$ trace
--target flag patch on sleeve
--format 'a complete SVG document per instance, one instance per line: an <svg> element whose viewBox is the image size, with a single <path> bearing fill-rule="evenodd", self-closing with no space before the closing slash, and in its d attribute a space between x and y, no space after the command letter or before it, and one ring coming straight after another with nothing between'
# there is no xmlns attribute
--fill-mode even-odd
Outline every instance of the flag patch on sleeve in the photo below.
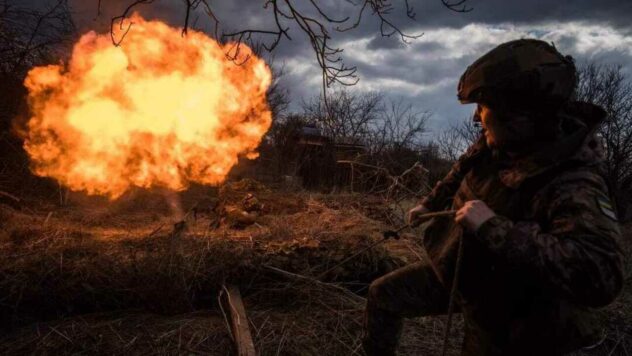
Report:
<svg viewBox="0 0 632 356"><path fill-rule="evenodd" d="M597 197L596 200L597 200L597 204L599 207L602 213L609 218L615 221L618 221L612 205L607 199L601 197Z"/></svg>

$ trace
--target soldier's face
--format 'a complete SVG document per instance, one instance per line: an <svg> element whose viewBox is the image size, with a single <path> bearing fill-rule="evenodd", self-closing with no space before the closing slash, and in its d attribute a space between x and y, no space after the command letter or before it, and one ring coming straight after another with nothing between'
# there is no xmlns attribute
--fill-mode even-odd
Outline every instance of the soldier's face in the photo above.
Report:
<svg viewBox="0 0 632 356"><path fill-rule="evenodd" d="M500 149L507 151L520 151L525 145L530 140L534 137L535 133L533 120L524 115L493 109L480 103L477 107L474 117L481 122L486 141L489 147Z"/></svg>

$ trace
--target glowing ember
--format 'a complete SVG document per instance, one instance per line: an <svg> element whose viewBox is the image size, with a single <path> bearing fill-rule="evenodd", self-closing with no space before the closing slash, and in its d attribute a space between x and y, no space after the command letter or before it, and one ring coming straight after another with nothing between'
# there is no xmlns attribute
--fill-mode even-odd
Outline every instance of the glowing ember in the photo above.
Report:
<svg viewBox="0 0 632 356"><path fill-rule="evenodd" d="M228 60L226 54L233 45L222 46L202 33L191 31L183 38L180 30L157 21L146 21L136 15L132 20L134 24L119 48L113 45L109 34L98 35L93 32L83 35L75 46L69 66L56 65L37 67L30 71L25 81L32 113L25 139L25 148L32 160L34 173L54 178L71 189L117 198L132 186L144 187L161 186L176 190L184 189L190 181L206 184L220 184L241 155L256 158L255 150L271 123L271 114L264 96L271 80L270 70L262 60L253 55L250 49L242 45L237 61ZM251 58L238 66L247 57Z"/></svg>

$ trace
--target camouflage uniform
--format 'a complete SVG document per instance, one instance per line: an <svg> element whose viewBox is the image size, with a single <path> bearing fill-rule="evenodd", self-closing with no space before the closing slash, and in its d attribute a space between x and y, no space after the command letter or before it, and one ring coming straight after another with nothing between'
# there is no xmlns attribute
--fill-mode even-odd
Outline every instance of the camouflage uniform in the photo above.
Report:
<svg viewBox="0 0 632 356"><path fill-rule="evenodd" d="M609 304L621 290L623 281L622 254L617 242L620 231L608 197L608 190L602 175L602 148L594 134L594 129L605 115L599 107L575 102L561 116L564 133L560 139L546 144L527 157L520 159L510 159L486 146L482 138L461 157L449 173L421 203L432 211L461 208L466 201L483 200L497 215L483 224L475 234L466 232L451 218L435 218L425 232L424 243L431 261L418 263L393 272L375 281L370 287L365 322L365 348L368 354L394 355L403 317L434 315L446 312L452 282L459 238L463 238L463 258L457 288L457 306L464 315L466 336L463 347L463 355L559 355L589 344L599 338L600 331L592 316L591 309Z"/></svg>

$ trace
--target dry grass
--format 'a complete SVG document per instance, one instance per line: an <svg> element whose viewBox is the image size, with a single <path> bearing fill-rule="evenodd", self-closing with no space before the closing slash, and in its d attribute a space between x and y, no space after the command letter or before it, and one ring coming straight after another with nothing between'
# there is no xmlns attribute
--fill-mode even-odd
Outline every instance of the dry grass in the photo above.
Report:
<svg viewBox="0 0 632 356"><path fill-rule="evenodd" d="M233 229L225 225L213 229L216 216L209 215L187 220L187 230L181 235L173 236L174 215L162 196L142 195L127 198L113 204L91 200L77 200L65 207L34 203L19 211L0 205L0 322L4 334L0 339L0 354L110 354L114 355L159 354L191 354L224 355L234 352L225 321L216 299L218 291L226 281L240 285L258 351L263 355L362 355L360 341L364 296L369 280L390 270L424 257L418 246L408 239L388 243L364 254L328 274L322 284L311 279L380 237L386 222L392 222L392 212L379 209L378 201L354 195L310 195L305 193L272 191L255 183L246 181L219 191L195 191L181 197L184 212L201 200L200 195L230 203L241 200L245 192L254 192L263 205L264 214L254 224L242 229ZM631 348L632 289L629 277L625 291L617 302L601 312L608 326L608 340L597 349L576 355L625 355ZM437 355L441 349L445 317L407 320L400 348L401 355ZM457 356L462 338L462 320L456 315L450 353ZM632 236L627 234L629 257Z"/></svg>
<svg viewBox="0 0 632 356"><path fill-rule="evenodd" d="M0 353L18 355L30 354L47 355L70 354L164 355L183 354L201 354L228 355L234 352L231 340L226 332L223 318L215 312L196 312L183 315L167 316L130 311L115 312L85 315L47 323L36 323L4 338L0 346Z"/></svg>
<svg viewBox="0 0 632 356"><path fill-rule="evenodd" d="M278 194L251 183L224 188L217 198L228 204L242 199L246 191L255 193L264 206L264 213L254 224L243 229L233 229L225 225L213 229L216 216L202 216L197 219L187 218L187 230L177 237L173 233L174 218L164 198L144 195L112 204L99 201L76 201L63 208L43 205L18 211L0 205L0 319L0 325L7 335L0 342L0 354L40 353L104 353L109 354L152 353L170 354L190 352L183 345L197 345L194 349L204 353L221 354L227 349L199 340L218 340L228 335L223 323L217 328L211 326L203 336L196 330L197 311L205 310L217 317L216 293L225 281L240 284L257 336L257 344L263 354L273 354L280 350L301 349L300 337L290 337L296 330L311 331L314 350L322 347L323 332L329 333L333 323L342 322L340 318L356 321L332 330L344 330L357 341L360 329L356 323L365 301L348 290L361 292L372 278L406 262L400 259L388 257L383 247L371 250L325 276L332 283L315 285L297 281L275 270L287 271L305 276L316 276L381 236L382 223L368 218L357 209L330 207L316 196L299 193ZM170 339L155 342L156 333L170 333L177 329L189 338L186 343L175 343ZM157 320L157 326L139 334L126 331L129 324L142 324L142 320ZM182 196L184 212L196 202ZM131 336L117 342L117 333ZM342 318L352 309L354 318ZM347 343L331 344L332 350ZM95 341L94 335L102 335L103 341ZM217 324L209 316L209 324ZM279 308L270 307L278 302Z"/></svg>

